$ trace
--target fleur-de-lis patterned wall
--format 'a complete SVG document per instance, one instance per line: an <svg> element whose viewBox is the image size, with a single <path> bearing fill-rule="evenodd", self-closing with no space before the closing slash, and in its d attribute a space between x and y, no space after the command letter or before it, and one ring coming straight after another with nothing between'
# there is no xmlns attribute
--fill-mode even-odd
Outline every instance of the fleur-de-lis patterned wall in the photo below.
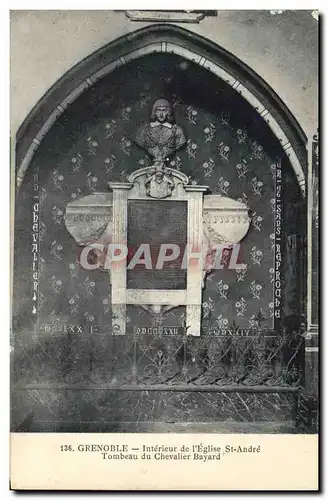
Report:
<svg viewBox="0 0 328 500"><path fill-rule="evenodd" d="M296 183L281 146L268 128L264 120L227 84L197 65L170 54L159 54L146 57L126 65L103 79L79 98L59 119L42 142L27 174L17 201L15 244L15 290L20 290L20 298L14 304L14 328L27 328L30 314L31 267L30 247L33 171L39 171L40 223L39 287L38 318L39 326L58 321L65 323L111 325L111 311L108 276L106 272L85 270L78 265L79 249L65 228L63 218L67 202L97 191L107 191L109 181L125 181L129 172L150 164L150 159L134 143L135 132L139 126L149 120L150 109L154 99L163 96L172 102L176 122L183 127L188 140L186 145L171 161L171 166L182 171L200 184L209 185L211 192L243 201L250 207L252 225L241 246L240 258L247 265L247 269L231 270L217 270L208 277L203 295L204 322L209 312L214 320L213 326L225 327L234 320L241 327L250 328L259 309L264 318L263 322L270 328L273 323L275 168L277 158L281 158L285 186L289 185L289 202L297 195ZM298 292L292 275L289 280L289 297ZM293 233L293 225L297 224L298 216L295 208L295 217L286 225L288 233ZM177 310L169 321L177 324L183 311ZM136 307L135 312L131 322L140 322ZM289 313L297 312L290 303ZM294 248L290 239L290 248Z"/></svg>

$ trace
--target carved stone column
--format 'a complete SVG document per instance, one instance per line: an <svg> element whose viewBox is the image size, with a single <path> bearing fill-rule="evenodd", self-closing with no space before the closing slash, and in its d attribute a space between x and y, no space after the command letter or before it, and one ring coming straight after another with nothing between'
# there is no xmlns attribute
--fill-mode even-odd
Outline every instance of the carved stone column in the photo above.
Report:
<svg viewBox="0 0 328 500"><path fill-rule="evenodd" d="M319 225L318 216L318 199L319 147L318 134L313 137L312 145L312 149L309 153L308 186L307 251L307 325L303 325L306 329L304 334L305 340L305 377L304 390L301 394L298 403L296 421L299 428L304 432L316 433L318 430L318 389L319 367L319 341L318 318L318 252L319 238L318 231Z"/></svg>
<svg viewBox="0 0 328 500"><path fill-rule="evenodd" d="M318 245L319 247L319 194L318 185L319 163L319 134L313 136L312 149L309 168L308 185L308 285L308 307L307 330L305 338L305 386L308 391L317 396L318 392L319 332L318 324L319 298Z"/></svg>
<svg viewBox="0 0 328 500"><path fill-rule="evenodd" d="M187 256L188 260L187 265L187 287L186 310L186 327L188 335L200 336L201 320L201 309L203 266L203 194L209 189L205 186L196 186L193 185L184 187L188 197L188 224L187 239L188 251Z"/></svg>
<svg viewBox="0 0 328 500"><path fill-rule="evenodd" d="M117 262L113 262L111 266L111 291L112 313L112 326L114 335L124 335L126 331L126 256ZM112 228L112 245L127 245L127 207L128 191L132 188L132 183L108 183L113 192L113 205Z"/></svg>

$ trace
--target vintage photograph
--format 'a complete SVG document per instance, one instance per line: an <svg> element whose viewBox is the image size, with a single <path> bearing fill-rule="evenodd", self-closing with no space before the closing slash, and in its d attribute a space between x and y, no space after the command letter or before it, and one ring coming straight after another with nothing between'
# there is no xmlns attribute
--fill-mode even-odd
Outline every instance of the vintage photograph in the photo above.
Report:
<svg viewBox="0 0 328 500"><path fill-rule="evenodd" d="M11 10L11 139L14 145L13 273L11 355L11 433L126 433L317 434L319 418L318 369L318 305L319 185L318 72L319 12L311 10L161 10L157 11Z"/></svg>

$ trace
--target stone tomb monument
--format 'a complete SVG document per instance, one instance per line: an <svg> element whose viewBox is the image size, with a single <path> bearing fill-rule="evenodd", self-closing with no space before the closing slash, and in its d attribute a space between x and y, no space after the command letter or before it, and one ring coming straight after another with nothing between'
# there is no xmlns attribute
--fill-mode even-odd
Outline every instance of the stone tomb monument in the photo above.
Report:
<svg viewBox="0 0 328 500"><path fill-rule="evenodd" d="M109 182L110 192L93 194L69 203L66 208L65 221L66 227L79 246L86 247L91 243L97 255L99 268L106 268L106 256L102 249L112 245L123 252L120 260L111 264L108 270L110 276L113 334L122 335L126 334L126 305L136 305L144 307L152 314L161 314L169 309L180 306L186 306L186 331L188 335L199 336L201 331L201 317L202 291L206 275L211 270L211 264L203 264L203 257L210 256L217 245L228 245L240 242L247 233L250 223L247 206L230 198L207 194L208 187L194 183L182 172L168 167L167 162L174 153L186 143L186 138L181 127L175 123L169 102L159 98L153 106L149 123L142 126L137 132L135 142L153 158L153 164L149 167L139 169L130 174L127 182ZM150 266L143 252L145 245L151 247L151 258L156 257ZM166 259L172 250L172 245L176 245L182 252L174 259ZM145 265L130 266L140 258ZM123 247L128 248L128 254L124 256ZM161 259L165 261L163 266L158 265ZM184 257L184 266L180 266Z"/></svg>

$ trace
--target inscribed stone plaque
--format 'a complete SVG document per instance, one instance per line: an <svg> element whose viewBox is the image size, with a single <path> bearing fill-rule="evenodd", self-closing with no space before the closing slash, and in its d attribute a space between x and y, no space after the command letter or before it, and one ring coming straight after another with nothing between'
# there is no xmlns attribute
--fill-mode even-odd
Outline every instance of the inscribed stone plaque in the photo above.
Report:
<svg viewBox="0 0 328 500"><path fill-rule="evenodd" d="M127 289L186 289L186 270L181 268L181 264L187 240L187 202L179 201L137 201L133 200L128 202L128 265L140 246L149 244L150 248L152 269L145 269L145 265L141 264L137 264L133 269L128 269L127 274ZM164 262L162 269L155 269L161 244L174 244L179 246L180 254L178 258L170 262ZM144 260L144 254L139 257ZM170 250L166 253L170 254Z"/></svg>

